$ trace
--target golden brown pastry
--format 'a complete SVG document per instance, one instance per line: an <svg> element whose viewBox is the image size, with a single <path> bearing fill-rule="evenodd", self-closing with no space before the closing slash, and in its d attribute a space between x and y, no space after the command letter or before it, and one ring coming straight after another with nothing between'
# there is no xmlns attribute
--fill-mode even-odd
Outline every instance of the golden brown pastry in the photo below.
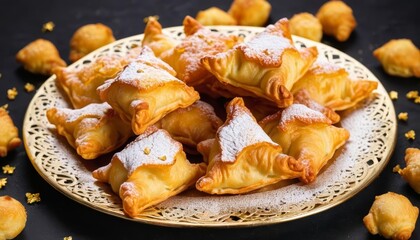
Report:
<svg viewBox="0 0 420 240"><path fill-rule="evenodd" d="M129 64L114 78L107 81L97 89L101 100L108 102L124 121L131 124L133 132L138 135L144 132L148 126L155 124L167 114L179 108L184 108L189 106L199 99L199 93L174 76L175 72L170 66L154 56L152 50L144 46L141 55L134 61Z"/></svg>
<svg viewBox="0 0 420 240"><path fill-rule="evenodd" d="M55 126L58 133L66 138L68 142L77 152L82 158L89 160L94 159L106 153L112 152L124 144L133 134L131 130L131 126L123 122L109 104L105 103L101 103L99 104L90 104L80 109L56 108L55 107L48 109L46 114L49 122Z"/></svg>
<svg viewBox="0 0 420 240"><path fill-rule="evenodd" d="M208 70L231 91L236 93L237 96L250 96L261 97L273 102L279 107L286 107L293 103L293 96L289 91L297 80L304 75L316 58L318 53L316 47L306 48L300 51L294 46L288 26L288 20L284 18L278 21L273 25L267 26L264 31L258 34L249 41L237 45L232 49L224 53L207 56L201 59L201 63Z"/></svg>
<svg viewBox="0 0 420 240"><path fill-rule="evenodd" d="M345 110L355 106L362 101L369 97L372 92L377 88L378 84L376 81L370 80L363 80L359 79L355 80L351 79L348 72L344 69L325 60L319 58L313 65L309 71L293 85L292 90L294 94L302 89L306 89L312 99L322 105L337 111Z"/></svg>
<svg viewBox="0 0 420 240"><path fill-rule="evenodd" d="M394 39L389 41L385 44L375 50L374 50L373 54L382 65L382 66L387 73L391 75L403 77L415 77L420 78L420 51L413 43L410 39Z"/></svg>
<svg viewBox="0 0 420 240"><path fill-rule="evenodd" d="M27 219L27 215L25 207L17 200L11 197L6 195L7 196L0 196L0 239L13 239L19 235L23 230L25 228Z"/></svg>
<svg viewBox="0 0 420 240"><path fill-rule="evenodd" d="M319 42L321 41L322 37L322 26L319 20L313 15L311 13L303 12L304 13L295 14L290 20L290 28L291 34L303 37L312 40Z"/></svg>
<svg viewBox="0 0 420 240"><path fill-rule="evenodd" d="M142 46L147 46L151 48L154 53L156 57L160 57L161 54L166 51L174 48L178 43L178 41L167 35L163 33L161 24L158 21L155 17L149 17L144 32L144 37L142 41Z"/></svg>
<svg viewBox="0 0 420 240"><path fill-rule="evenodd" d="M420 193L420 149L416 148L407 148L405 152L405 157L406 167L402 169L401 168L398 172L409 184L417 193Z"/></svg>
<svg viewBox="0 0 420 240"><path fill-rule="evenodd" d="M18 128L14 125L13 121L6 110L4 108L0 108L0 157L6 157L8 152L12 150L21 145L21 140L19 137L18 132Z"/></svg>
<svg viewBox="0 0 420 240"><path fill-rule="evenodd" d="M115 41L112 30L107 26L100 23L94 24L88 24L81 27L76 30L73 35L70 41L70 53L69 58L72 63L78 60L93 51L99 48Z"/></svg>
<svg viewBox="0 0 420 240"><path fill-rule="evenodd" d="M268 116L273 114L277 112L281 109L271 102L266 100L266 99L261 98L247 97L242 97L244 101L245 105L250 111L257 121L257 122L263 119Z"/></svg>
<svg viewBox="0 0 420 240"><path fill-rule="evenodd" d="M183 22L184 30L186 37L175 48L165 52L161 56L162 60L168 63L177 73L177 77L189 85L194 86L198 85L204 82L212 76L200 63L201 58L208 55L214 55L218 53L223 52L233 47L240 39L238 36L226 36L216 32L214 32L200 24L200 23L190 16L186 16Z"/></svg>
<svg viewBox="0 0 420 240"><path fill-rule="evenodd" d="M219 8L215 7L210 7L210 8L198 12L196 16L196 20L201 23L201 24L206 26L211 25L236 25L237 21L229 14L225 11Z"/></svg>
<svg viewBox="0 0 420 240"><path fill-rule="evenodd" d="M140 135L132 142L127 145L124 149L113 156L109 164L92 172L93 177L102 182L110 183L113 191L119 195L122 200L123 209L125 213L131 217L136 217L145 209L150 206L157 204L185 190L196 182L197 179L205 173L205 164L192 164L188 161L180 143L172 139L169 134L164 130L151 127L144 134Z"/></svg>
<svg viewBox="0 0 420 240"><path fill-rule="evenodd" d="M283 149L284 153L293 157L304 166L304 175L299 179L305 183L309 183L314 181L320 171L328 162L333 156L336 150L345 144L349 137L349 133L346 129L333 126L331 120L321 113L311 109L301 104L293 104L283 110L260 121L260 125L273 141L279 144Z"/></svg>
<svg viewBox="0 0 420 240"><path fill-rule="evenodd" d="M267 23L271 10L271 5L268 1L264 0L234 0L229 8L228 13L236 20L238 25L249 26L263 26Z"/></svg>
<svg viewBox="0 0 420 240"><path fill-rule="evenodd" d="M316 15L322 25L323 32L327 35L335 37L338 41L343 42L348 39L355 28L357 24L354 16L351 7L344 2L339 0L330 0L323 4L318 11Z"/></svg>
<svg viewBox="0 0 420 240"><path fill-rule="evenodd" d="M199 149L208 163L207 173L197 181L196 186L198 190L212 194L243 194L283 180L297 178L302 176L303 166L297 162L294 158L284 154L281 147L278 144L274 143L258 124L248 109L246 108L242 99L238 97L230 101L227 108L227 119L217 132L215 140L208 140L204 142L208 144L201 144Z"/></svg>
<svg viewBox="0 0 420 240"><path fill-rule="evenodd" d="M419 209L412 204L405 196L391 192L374 197L376 198L368 213L363 219L364 224L370 233L375 235L379 234L387 239L402 240L409 240L413 231L414 231L419 212Z"/></svg>
<svg viewBox="0 0 420 240"><path fill-rule="evenodd" d="M61 58L57 49L54 44L50 41L45 39L37 39L27 45L18 52L16 56L16 60L21 63L26 70L32 73L46 75L52 75L55 67L63 67L67 66L66 62Z"/></svg>

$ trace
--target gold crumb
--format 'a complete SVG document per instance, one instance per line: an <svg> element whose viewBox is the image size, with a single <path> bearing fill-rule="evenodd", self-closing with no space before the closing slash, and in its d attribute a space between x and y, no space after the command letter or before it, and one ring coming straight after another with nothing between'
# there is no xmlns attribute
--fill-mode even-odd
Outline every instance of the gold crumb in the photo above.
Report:
<svg viewBox="0 0 420 240"><path fill-rule="evenodd" d="M397 100L398 98L398 92L394 91L390 91L389 94L389 95L392 101L393 100Z"/></svg>
<svg viewBox="0 0 420 240"><path fill-rule="evenodd" d="M6 110L8 109L9 105L7 104L5 104L0 107Z"/></svg>
<svg viewBox="0 0 420 240"><path fill-rule="evenodd" d="M44 24L43 24L42 28L42 32L52 32L54 30L55 26L55 24L51 21L48 22Z"/></svg>
<svg viewBox="0 0 420 240"><path fill-rule="evenodd" d="M9 100L14 100L18 94L17 90L14 86L12 89L8 89L7 91L7 95Z"/></svg>
<svg viewBox="0 0 420 240"><path fill-rule="evenodd" d="M419 95L418 91L409 91L406 95L407 98L410 99L414 99L419 97Z"/></svg>
<svg viewBox="0 0 420 240"><path fill-rule="evenodd" d="M164 155L157 158L160 160L165 161L167 159L166 156L167 155Z"/></svg>
<svg viewBox="0 0 420 240"><path fill-rule="evenodd" d="M64 240L72 240L72 236L67 236L62 239Z"/></svg>
<svg viewBox="0 0 420 240"><path fill-rule="evenodd" d="M42 201L41 200L40 195L40 193L29 193L29 192L25 194L26 198L27 198L27 202L28 204L32 204L38 202Z"/></svg>
<svg viewBox="0 0 420 240"><path fill-rule="evenodd" d="M398 114L398 119L403 121L407 121L408 119L408 113L406 112L402 112Z"/></svg>
<svg viewBox="0 0 420 240"><path fill-rule="evenodd" d="M6 165L2 167L3 173L6 174L13 174L16 167L13 167L9 165Z"/></svg>
<svg viewBox="0 0 420 240"><path fill-rule="evenodd" d="M392 170L394 173L398 173L401 169L400 165L399 164L395 166Z"/></svg>
<svg viewBox="0 0 420 240"><path fill-rule="evenodd" d="M414 140L415 138L415 131L413 130L411 130L405 133L405 137L409 140Z"/></svg>
<svg viewBox="0 0 420 240"><path fill-rule="evenodd" d="M143 21L145 23L149 23L147 22L151 19L155 19L156 21L159 20L159 16L157 15L152 15L154 16L149 16L144 18Z"/></svg>
<svg viewBox="0 0 420 240"><path fill-rule="evenodd" d="M7 182L7 178L0 178L0 189L2 189L5 185L6 187Z"/></svg>
<svg viewBox="0 0 420 240"><path fill-rule="evenodd" d="M31 92L35 90L35 86L34 85L30 83L26 83L24 87L27 92Z"/></svg>
<svg viewBox="0 0 420 240"><path fill-rule="evenodd" d="M419 104L420 104L420 97L418 97L414 99L414 103Z"/></svg>
<svg viewBox="0 0 420 240"><path fill-rule="evenodd" d="M146 147L143 151L145 155L149 155L151 151L150 148Z"/></svg>

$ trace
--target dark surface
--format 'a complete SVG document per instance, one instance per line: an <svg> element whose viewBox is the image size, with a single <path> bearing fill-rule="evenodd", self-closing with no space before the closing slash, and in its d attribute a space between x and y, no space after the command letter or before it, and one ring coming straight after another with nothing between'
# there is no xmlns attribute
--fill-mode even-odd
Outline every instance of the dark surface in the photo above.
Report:
<svg viewBox="0 0 420 240"><path fill-rule="evenodd" d="M370 185L348 201L316 215L284 223L266 226L247 228L224 229L186 228L171 228L149 225L125 220L95 211L68 198L49 185L35 170L28 158L23 145L11 152L6 158L0 159L0 167L9 164L16 167L14 175L6 175L0 172L0 178L7 177L8 181L6 187L0 189L0 195L9 195L21 201L27 209L28 219L26 228L16 239L62 239L66 236L72 236L74 240L85 239L382 239L368 233L362 222L362 218L367 214L375 196L391 191L402 194L409 198L414 205L420 206L420 197L396 174L392 173L392 168L397 164L404 164L404 152L407 147L420 147L420 106L405 98L405 94L411 90L420 90L420 79L392 77L386 74L372 55L372 51L389 40L395 38L411 38L416 45L420 47L420 1L372 0L368 1L352 0L347 2L353 9L358 25L348 42L340 43L331 38L325 37L322 42L330 45L357 59L374 73L388 91L395 90L401 95L394 103L396 113L404 111L409 113L408 123L399 122L396 147L393 155L383 172ZM13 0L15 1L0 1L0 72L2 76L0 80L0 105L8 103L10 114L21 133L25 111L34 93L26 93L23 87L28 81L38 87L49 77L34 75L27 72L15 61L15 54L25 45L38 38L50 39L58 48L62 57L67 61L69 52L69 40L76 29L84 24L100 22L112 28L117 39L142 33L144 28L143 18L152 15L159 15L161 24L165 27L181 25L185 15L195 16L198 11L215 5L227 11L231 1L123 1L49 1L45 0L31 1ZM283 17L290 17L295 13L306 11L315 13L324 1L316 0L272 1L271 23ZM40 192L42 200L39 204L27 205L25 196L26 192ZM52 20L57 26L51 33L41 33L42 24ZM7 100L7 89L15 87L20 91L15 101ZM403 134L412 128L419 134L416 140L408 141ZM420 239L420 226L418 222L411 239Z"/></svg>

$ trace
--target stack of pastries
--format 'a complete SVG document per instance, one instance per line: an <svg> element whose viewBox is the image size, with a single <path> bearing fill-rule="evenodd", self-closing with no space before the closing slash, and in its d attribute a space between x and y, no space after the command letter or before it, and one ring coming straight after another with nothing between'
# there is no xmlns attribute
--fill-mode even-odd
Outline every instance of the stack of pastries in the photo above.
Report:
<svg viewBox="0 0 420 240"><path fill-rule="evenodd" d="M377 86L377 81L351 79L346 69L321 60L316 47L299 49L294 46L287 19L281 19L274 24L268 26L247 42L240 37L212 31L187 15L183 21L185 37L180 40L173 39L162 31L162 25L152 17L145 27L143 44L130 50L127 56L101 55L95 61L76 69L56 68L57 84L67 96L74 108L51 107L47 112L47 118L83 159L93 160L107 153L114 153L109 163L93 171L92 176L99 181L107 183L122 200L124 212L131 217L136 217L146 208L161 202L191 187L209 194L245 194L280 181L294 179L305 184L311 183L350 137L349 131L339 126L340 118L339 112L353 107L370 96Z"/></svg>

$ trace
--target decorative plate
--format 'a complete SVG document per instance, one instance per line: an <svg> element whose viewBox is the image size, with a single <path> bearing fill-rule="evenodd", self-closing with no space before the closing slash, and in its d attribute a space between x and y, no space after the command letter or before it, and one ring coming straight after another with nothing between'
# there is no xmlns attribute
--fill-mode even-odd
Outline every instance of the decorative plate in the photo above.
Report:
<svg viewBox="0 0 420 240"><path fill-rule="evenodd" d="M55 84L55 76L52 76L40 87L28 107L24 121L23 134L26 151L34 167L48 183L68 197L84 205L105 213L129 220L152 224L170 226L194 226L217 227L250 226L270 224L293 220L315 214L333 207L350 198L367 186L385 167L394 149L396 136L396 120L393 105L385 89L380 83L372 97L357 108L345 113L342 117L341 125L350 131L351 137L324 172L320 174L314 183L307 185L294 182L243 195L215 196L207 195L194 190L186 191L144 211L138 218L131 218L124 215L119 197L105 184L97 183L91 175L92 170L107 163L104 161L83 161L62 137L57 135L54 128L46 119L46 110L54 106L68 107L66 100ZM294 36L295 45L299 48L311 46L316 46L320 54L325 56L329 61L344 67L357 79L369 79L379 81L368 69L351 57L329 46ZM101 55L110 53L125 54L134 46L141 45L142 34L120 40L99 49L73 64L68 68L78 68L82 67ZM241 35L246 40L264 29L255 27L219 26L211 29L223 33ZM164 33L179 39L184 37L182 26L164 29Z"/></svg>

